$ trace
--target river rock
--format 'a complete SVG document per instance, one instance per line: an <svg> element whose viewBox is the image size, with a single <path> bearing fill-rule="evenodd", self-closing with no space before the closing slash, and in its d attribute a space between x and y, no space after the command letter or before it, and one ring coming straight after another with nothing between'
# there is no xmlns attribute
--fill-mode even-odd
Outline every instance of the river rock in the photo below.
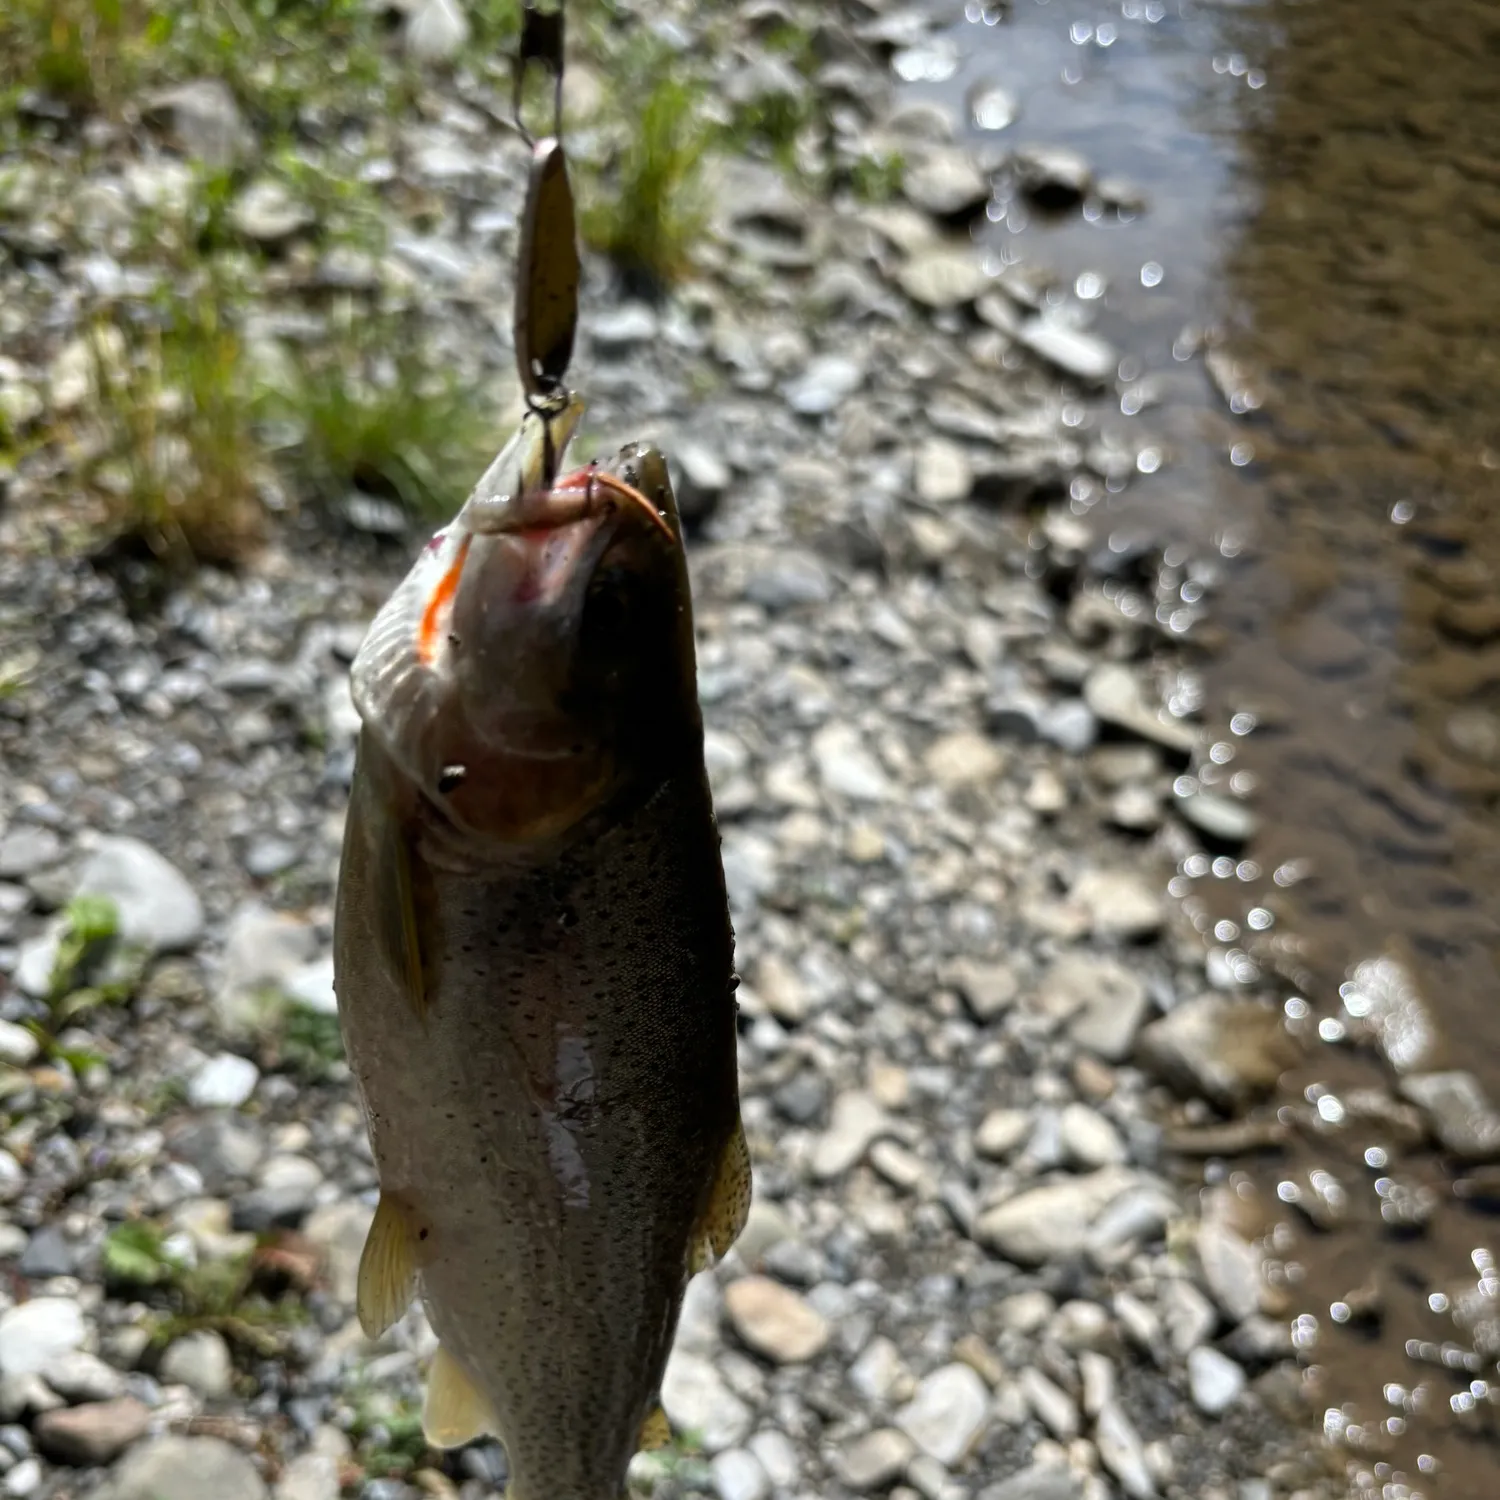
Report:
<svg viewBox="0 0 1500 1500"><path fill-rule="evenodd" d="M40 1413L32 1430L38 1447L51 1461L76 1467L94 1467L108 1464L146 1433L151 1417L150 1409L134 1397L124 1396L117 1399L96 1402Z"/></svg>
<svg viewBox="0 0 1500 1500"><path fill-rule="evenodd" d="M705 1451L711 1455L741 1444L750 1431L752 1419L749 1409L725 1384L714 1364L704 1357L675 1348L667 1364L661 1391L662 1403L673 1429L697 1433Z"/></svg>
<svg viewBox="0 0 1500 1500"><path fill-rule="evenodd" d="M276 1484L274 1494L276 1500L338 1500L342 1492L339 1462L331 1453L309 1451L298 1456L287 1465Z"/></svg>
<svg viewBox="0 0 1500 1500"><path fill-rule="evenodd" d="M910 256L898 270L897 279L902 291L915 302L935 310L960 306L974 301L988 286L989 278L980 263L976 252L970 246L957 247L932 247L920 250Z"/></svg>
<svg viewBox="0 0 1500 1500"><path fill-rule="evenodd" d="M1270 1092L1295 1057L1278 1011L1255 1000L1207 996L1183 1003L1142 1031L1138 1049L1142 1062L1150 1071L1185 1094L1203 1098L1232 1111Z"/></svg>
<svg viewBox="0 0 1500 1500"><path fill-rule="evenodd" d="M1072 1164L1088 1169L1095 1169L1124 1163L1128 1157L1128 1150L1122 1137L1111 1122L1097 1111L1078 1102L1065 1106L1060 1115L1059 1126L1062 1147L1066 1156Z"/></svg>
<svg viewBox="0 0 1500 1500"><path fill-rule="evenodd" d="M221 79L204 77L157 90L145 95L146 119L167 130L180 150L218 171L233 165L254 146L254 138L242 117L233 93Z"/></svg>
<svg viewBox="0 0 1500 1500"><path fill-rule="evenodd" d="M132 1450L119 1464L98 1494L101 1500L207 1500L266 1500L267 1488L251 1458L222 1438L165 1436Z"/></svg>
<svg viewBox="0 0 1500 1500"><path fill-rule="evenodd" d="M823 416L835 410L864 383L866 372L862 363L845 355L827 354L813 359L804 371L783 388L783 394L792 410L803 416Z"/></svg>
<svg viewBox="0 0 1500 1500"><path fill-rule="evenodd" d="M1050 1463L1034 1463L996 1484L988 1486L979 1492L978 1500L1083 1500L1085 1479L1073 1469Z"/></svg>
<svg viewBox="0 0 1500 1500"><path fill-rule="evenodd" d="M980 210L991 197L990 179L967 152L957 147L930 146L907 153L902 180L902 189L907 199L926 212L944 218L968 217Z"/></svg>
<svg viewBox="0 0 1500 1500"><path fill-rule="evenodd" d="M1103 388L1113 379L1119 360L1118 352L1106 341L1096 335L1046 319L1036 319L1022 326L1017 337L1022 346L1070 378L1092 388Z"/></svg>
<svg viewBox="0 0 1500 1500"><path fill-rule="evenodd" d="M842 1175L860 1160L873 1142L886 1130L888 1123L885 1113L874 1099L862 1092L852 1091L840 1095L835 1101L828 1130L817 1141L812 1152L811 1169L815 1179L826 1180Z"/></svg>
<svg viewBox="0 0 1500 1500"><path fill-rule="evenodd" d="M1139 1030L1151 1007L1144 983L1134 972L1113 960L1082 955L1067 955L1057 961L1046 980L1051 1002L1071 1018L1068 1029L1075 1043L1108 1062L1120 1063L1130 1055Z"/></svg>
<svg viewBox="0 0 1500 1500"><path fill-rule="evenodd" d="M748 1276L731 1283L724 1292L725 1309L736 1333L751 1349L779 1364L804 1362L815 1357L826 1346L831 1332L827 1321L794 1291L765 1276Z"/></svg>
<svg viewBox="0 0 1500 1500"><path fill-rule="evenodd" d="M865 1434L844 1445L835 1452L830 1465L839 1482L858 1493L884 1488L901 1475L914 1450L913 1441L903 1432L894 1428L880 1428Z"/></svg>
<svg viewBox="0 0 1500 1500"><path fill-rule="evenodd" d="M253 1062L236 1054L224 1052L210 1057L194 1074L188 1085L188 1102L196 1108L238 1108L250 1099L259 1079L259 1070Z"/></svg>
<svg viewBox="0 0 1500 1500"><path fill-rule="evenodd" d="M1236 1401L1246 1386L1247 1378L1243 1369L1231 1359L1207 1345L1192 1349L1187 1360L1190 1390L1195 1405L1208 1416L1220 1416Z"/></svg>
<svg viewBox="0 0 1500 1500"><path fill-rule="evenodd" d="M951 1363L922 1378L912 1399L896 1413L896 1425L930 1457L951 1469L971 1451L987 1424L990 1410L989 1393L981 1377L967 1364Z"/></svg>
<svg viewBox="0 0 1500 1500"><path fill-rule="evenodd" d="M1153 885L1135 871L1095 869L1084 872L1075 883L1070 894L1088 913L1092 929L1097 936L1132 941L1150 937L1160 929L1164 916L1162 900Z"/></svg>
<svg viewBox="0 0 1500 1500"><path fill-rule="evenodd" d="M236 231L249 239L264 245L272 245L288 240L314 224L315 216L307 206L295 200L285 186L273 179L260 179L248 184L230 206L229 219Z"/></svg>
<svg viewBox="0 0 1500 1500"><path fill-rule="evenodd" d="M1491 1105L1474 1074L1462 1071L1411 1074L1401 1080L1400 1089L1402 1096L1426 1111L1434 1135L1445 1149L1466 1161L1486 1161L1500 1158L1500 1116Z"/></svg>
<svg viewBox="0 0 1500 1500"><path fill-rule="evenodd" d="M147 844L130 837L108 837L99 841L78 874L74 895L108 898L114 904L118 919L118 935L122 940L153 953L189 949L199 940L205 923L201 901L191 885L177 869Z"/></svg>
<svg viewBox="0 0 1500 1500"><path fill-rule="evenodd" d="M25 1068L35 1060L40 1050L40 1042L31 1031L11 1021L0 1020L0 1063L17 1068Z"/></svg>
<svg viewBox="0 0 1500 1500"><path fill-rule="evenodd" d="M715 1455L710 1464L710 1469L719 1500L767 1500L771 1490L771 1482L763 1466L755 1454L743 1448L733 1448Z"/></svg>
<svg viewBox="0 0 1500 1500"><path fill-rule="evenodd" d="M200 1330L188 1333L174 1340L163 1352L158 1369L159 1378L166 1384L183 1384L208 1399L218 1399L228 1395L232 1387L233 1368L229 1348L221 1335L211 1330Z"/></svg>
<svg viewBox="0 0 1500 1500"><path fill-rule="evenodd" d="M1117 1401L1109 1401L1101 1410L1096 1421L1094 1440L1104 1468L1116 1478L1125 1494L1132 1500L1154 1500L1156 1490L1146 1461L1144 1447L1136 1430Z"/></svg>
<svg viewBox="0 0 1500 1500"><path fill-rule="evenodd" d="M815 735L812 744L812 755L822 783L831 792L853 801L878 802L888 799L893 791L889 778L851 726L835 723L826 726Z"/></svg>
<svg viewBox="0 0 1500 1500"><path fill-rule="evenodd" d="M0 1318L0 1374L7 1378L40 1373L57 1358L81 1346L87 1334L82 1310L77 1301L67 1297L38 1297L10 1308Z"/></svg>
<svg viewBox="0 0 1500 1500"><path fill-rule="evenodd" d="M1201 1222L1197 1237L1198 1255L1209 1290L1227 1317L1237 1323L1257 1313L1260 1309L1265 1283L1263 1253L1227 1225L1211 1219Z"/></svg>
<svg viewBox="0 0 1500 1500"><path fill-rule="evenodd" d="M60 836L52 829L40 825L16 824L8 829L0 839L0 880L21 880L53 865L62 857L64 846Z"/></svg>
<svg viewBox="0 0 1500 1500"><path fill-rule="evenodd" d="M1086 1248L1094 1222L1111 1202L1142 1181L1135 1173L1118 1167L1107 1167L1072 1180L1031 1189L985 1212L978 1221L977 1236L981 1243L1018 1265L1032 1266L1080 1253Z"/></svg>
<svg viewBox="0 0 1500 1500"><path fill-rule="evenodd" d="M1103 722L1185 755L1193 749L1198 737L1197 729L1151 705L1144 688L1129 667L1113 662L1106 662L1093 669L1084 683L1084 701L1092 712Z"/></svg>

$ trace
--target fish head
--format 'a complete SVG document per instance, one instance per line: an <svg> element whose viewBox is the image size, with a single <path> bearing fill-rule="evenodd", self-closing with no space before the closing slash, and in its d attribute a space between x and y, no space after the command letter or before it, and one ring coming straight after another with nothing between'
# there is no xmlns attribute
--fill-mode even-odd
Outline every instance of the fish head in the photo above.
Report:
<svg viewBox="0 0 1500 1500"><path fill-rule="evenodd" d="M553 477L580 410L575 401L547 424L531 413L450 526L438 533L372 627L351 674L356 707L388 758L462 833L503 844L527 843L567 832L629 784L643 789L671 772L702 727L697 712L690 604L681 531L664 461L657 452L632 445L610 461Z"/></svg>

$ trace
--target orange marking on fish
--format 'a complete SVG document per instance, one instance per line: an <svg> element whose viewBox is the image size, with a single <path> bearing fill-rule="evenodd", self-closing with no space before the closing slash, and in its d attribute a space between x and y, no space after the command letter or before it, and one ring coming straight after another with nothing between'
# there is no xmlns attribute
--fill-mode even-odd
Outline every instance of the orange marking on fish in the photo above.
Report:
<svg viewBox="0 0 1500 1500"><path fill-rule="evenodd" d="M454 599L472 538L466 535L460 543L455 559L436 586L423 612L418 633L417 651L419 659L424 666L431 666L435 660L445 621Z"/></svg>

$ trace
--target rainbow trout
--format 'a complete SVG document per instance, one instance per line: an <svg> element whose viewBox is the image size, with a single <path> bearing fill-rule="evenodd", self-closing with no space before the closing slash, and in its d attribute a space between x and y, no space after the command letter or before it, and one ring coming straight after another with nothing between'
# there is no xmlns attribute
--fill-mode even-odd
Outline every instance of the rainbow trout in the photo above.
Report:
<svg viewBox="0 0 1500 1500"><path fill-rule="evenodd" d="M364 1102L382 1192L359 1270L358 1313L367 1335L379 1336L420 1292L441 1345L429 1375L423 1426L442 1448L494 1433L509 1453L511 1500L621 1500L632 1455L668 1437L657 1394L688 1277L728 1250L749 1208L750 1167L738 1109L732 936L702 746L689 589L677 512L662 456L642 447L553 481L541 419L530 413L451 525L436 535L372 624L351 671L362 726L339 880L335 934L338 1001L346 1047ZM581 408L574 399L551 422L551 442L565 446Z"/></svg>

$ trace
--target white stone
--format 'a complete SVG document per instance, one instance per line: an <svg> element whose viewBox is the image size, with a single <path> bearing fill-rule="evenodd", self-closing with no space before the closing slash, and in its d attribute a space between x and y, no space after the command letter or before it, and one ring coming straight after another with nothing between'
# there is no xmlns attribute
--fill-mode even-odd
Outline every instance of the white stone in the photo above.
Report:
<svg viewBox="0 0 1500 1500"><path fill-rule="evenodd" d="M896 1415L896 1423L926 1454L948 1468L955 1466L969 1453L982 1434L990 1414L989 1393L981 1377L967 1364L951 1363L922 1378L912 1399Z"/></svg>

